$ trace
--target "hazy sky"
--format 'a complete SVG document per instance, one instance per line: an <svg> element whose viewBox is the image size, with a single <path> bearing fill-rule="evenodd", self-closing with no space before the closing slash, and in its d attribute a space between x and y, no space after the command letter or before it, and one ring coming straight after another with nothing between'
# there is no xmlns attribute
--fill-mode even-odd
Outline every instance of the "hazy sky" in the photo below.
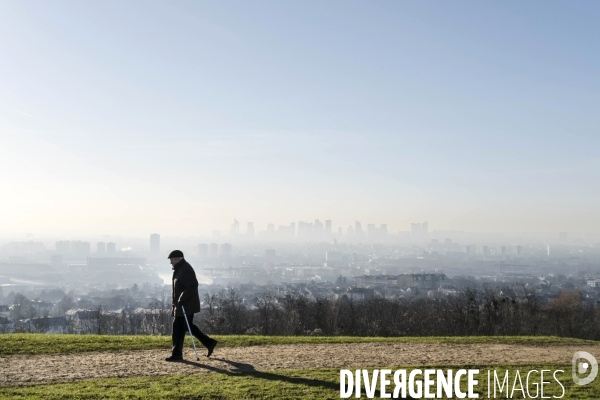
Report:
<svg viewBox="0 0 600 400"><path fill-rule="evenodd" d="M196 234L229 226L232 220L253 221L260 231L269 221L278 225L300 220L332 219L335 228L360 220L364 223L387 223L392 231L407 230L410 222L429 220L430 228L478 231L599 231L600 221L600 1L423 2L243 1L184 2L150 1L1 1L0 12L0 233L131 233Z"/></svg>

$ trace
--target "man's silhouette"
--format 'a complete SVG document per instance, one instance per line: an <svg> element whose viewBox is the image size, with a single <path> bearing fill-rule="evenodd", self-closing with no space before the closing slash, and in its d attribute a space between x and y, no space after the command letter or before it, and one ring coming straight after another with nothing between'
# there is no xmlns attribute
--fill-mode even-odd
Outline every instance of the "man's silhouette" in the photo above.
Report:
<svg viewBox="0 0 600 400"><path fill-rule="evenodd" d="M200 301L198 293L198 282L194 271L191 265L185 260L182 251L175 250L170 253L168 257L173 268L172 289L172 313L173 317L172 344L172 355L166 358L166 361L179 361L183 360L182 351L184 340L187 330L187 326L183 312L182 307L185 308L186 315L193 335L207 348L207 352L206 356L209 358L218 342L204 334L197 326L193 324L193 315L200 311Z"/></svg>

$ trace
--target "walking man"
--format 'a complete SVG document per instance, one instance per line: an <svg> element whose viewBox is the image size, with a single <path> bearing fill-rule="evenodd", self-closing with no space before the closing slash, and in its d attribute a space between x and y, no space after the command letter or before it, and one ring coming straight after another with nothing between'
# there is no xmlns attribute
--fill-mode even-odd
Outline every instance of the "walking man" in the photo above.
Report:
<svg viewBox="0 0 600 400"><path fill-rule="evenodd" d="M207 358L212 354L218 342L204 334L197 326L193 324L193 315L200 311L200 301L198 293L198 282L194 271L191 265L185 260L182 252L178 250L174 250L168 255L173 269L172 288L172 313L173 317L172 342L172 355L164 360L169 361L183 361L182 350L185 336L187 332L187 324L182 309L182 305L185 310L192 334L207 348Z"/></svg>

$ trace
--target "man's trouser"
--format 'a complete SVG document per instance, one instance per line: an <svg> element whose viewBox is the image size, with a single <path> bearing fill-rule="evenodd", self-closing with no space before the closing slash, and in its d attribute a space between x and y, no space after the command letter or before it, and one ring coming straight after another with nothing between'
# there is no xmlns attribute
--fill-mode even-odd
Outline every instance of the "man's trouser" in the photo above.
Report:
<svg viewBox="0 0 600 400"><path fill-rule="evenodd" d="M186 334L188 334L188 330L185 318L176 316L173 320L172 341L172 356L182 356L182 350ZM197 326L192 323L193 315L186 315L193 335L206 347L209 345L212 339L203 333Z"/></svg>

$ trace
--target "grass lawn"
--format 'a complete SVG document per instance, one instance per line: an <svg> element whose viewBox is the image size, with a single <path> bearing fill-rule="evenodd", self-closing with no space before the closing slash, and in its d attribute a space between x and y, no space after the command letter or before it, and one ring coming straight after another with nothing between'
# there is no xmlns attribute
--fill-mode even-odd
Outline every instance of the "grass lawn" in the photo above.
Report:
<svg viewBox="0 0 600 400"><path fill-rule="evenodd" d="M0 356L19 354L30 354L70 353L94 351L115 351L157 349L169 349L171 345L171 336L123 336L101 335L57 335L35 334L0 334ZM478 336L470 337L334 337L322 336L318 337L302 336L258 336L238 335L222 336L214 336L219 342L219 347L249 346L307 343L315 344L322 343L358 343L371 342L440 343L492 343L548 345L581 344L596 344L599 342L568 338L548 337L499 336L495 337ZM185 339L190 342L189 337Z"/></svg>
<svg viewBox="0 0 600 400"><path fill-rule="evenodd" d="M122 399L261 399L340 399L339 370L295 370L266 372L257 371L239 372L218 371L207 375L107 379L48 385L40 385L24 387L0 388L0 399L79 399L83 398ZM526 373L533 369L562 370L566 372L557 375L565 389L564 399L600 399L600 378L586 386L573 385L570 366L553 364L523 366L461 366L460 368L478 368L480 372L477 390L480 398L487 398L487 370L495 368L503 378L506 369L510 371L510 387L512 387L516 369L520 370L524 386ZM551 384L546 387L544 396L561 396L563 390L550 375ZM451 368L456 372L457 366L441 367L437 366L430 368L441 369ZM529 384L531 396L535 395L535 385ZM522 398L521 392L514 392L514 398ZM507 398L498 392L496 398ZM363 385L362 398L366 398ZM400 367L389 367L392 371ZM393 384L387 393L393 391ZM461 387L465 390L466 384Z"/></svg>

